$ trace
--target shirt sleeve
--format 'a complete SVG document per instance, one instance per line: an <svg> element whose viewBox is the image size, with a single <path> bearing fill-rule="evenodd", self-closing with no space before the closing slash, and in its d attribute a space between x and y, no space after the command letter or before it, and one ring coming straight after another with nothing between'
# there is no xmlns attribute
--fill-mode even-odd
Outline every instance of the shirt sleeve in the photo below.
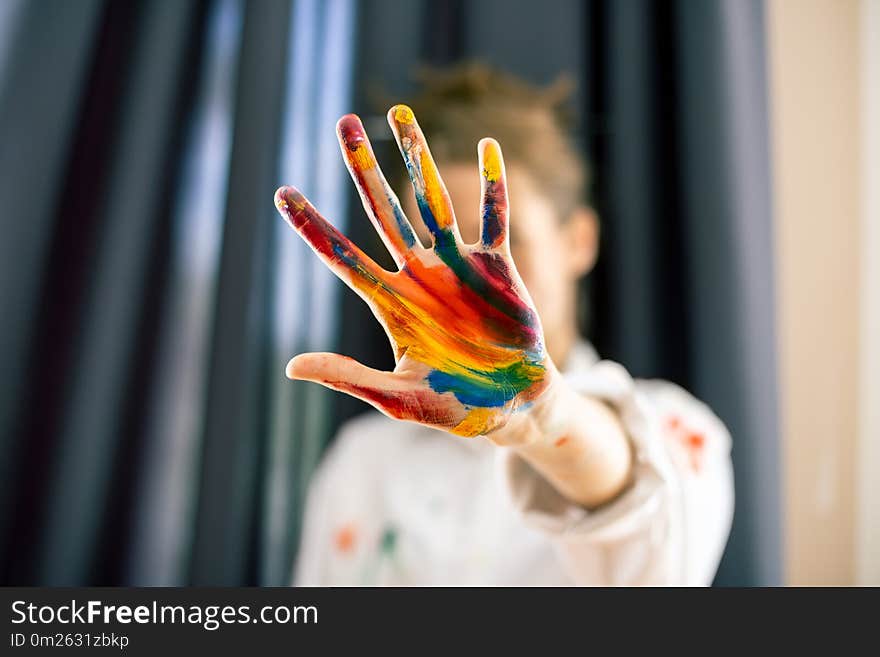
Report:
<svg viewBox="0 0 880 657"><path fill-rule="evenodd" d="M620 365L604 360L586 372L568 380L580 392L600 398L616 410L635 452L632 484L613 501L596 510L588 510L567 500L511 450L499 450L500 479L514 507L528 524L551 536L558 557L576 585L676 585L700 586L711 584L727 540L733 515L733 479L730 455L731 438L723 424L708 407L676 385L662 381L634 381Z"/></svg>

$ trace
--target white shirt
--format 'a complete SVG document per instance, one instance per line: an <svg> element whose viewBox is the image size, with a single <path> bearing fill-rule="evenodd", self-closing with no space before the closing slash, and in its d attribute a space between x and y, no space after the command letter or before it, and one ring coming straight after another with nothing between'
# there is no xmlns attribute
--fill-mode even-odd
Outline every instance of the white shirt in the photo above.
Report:
<svg viewBox="0 0 880 657"><path fill-rule="evenodd" d="M676 385L663 381L634 381L619 364L599 360L590 346L581 342L570 357L564 375L576 390L602 399L615 408L634 446L634 483L614 501L591 512L563 497L508 448L497 447L482 437L466 439L420 425L393 420L377 412L355 418L342 426L310 485L294 582L300 585L710 585L726 543L732 519L734 495L729 433L709 408Z"/></svg>

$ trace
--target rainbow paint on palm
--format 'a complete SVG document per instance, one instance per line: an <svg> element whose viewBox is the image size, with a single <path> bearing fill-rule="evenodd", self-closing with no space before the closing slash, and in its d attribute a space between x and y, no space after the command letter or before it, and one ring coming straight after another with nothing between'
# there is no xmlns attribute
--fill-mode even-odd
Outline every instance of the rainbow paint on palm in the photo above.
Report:
<svg viewBox="0 0 880 657"><path fill-rule="evenodd" d="M393 346L397 364L393 372L382 372L335 354L303 354L288 365L289 376L315 381L364 399L388 415L438 427L463 436L483 435L503 425L512 413L533 401L546 388L547 360L538 316L510 258L507 234L508 212L504 167L500 149L495 140L483 139L478 146L483 194L481 240L472 246L462 242L448 195L414 115L408 107L400 105L390 109L388 117L412 180L421 217L433 238L432 248L423 247L381 171L360 121L354 114L341 118L337 126L342 151L366 211L400 270L391 273L379 266L324 219L296 189L284 186L275 195L279 211L331 269L366 301L384 327Z"/></svg>

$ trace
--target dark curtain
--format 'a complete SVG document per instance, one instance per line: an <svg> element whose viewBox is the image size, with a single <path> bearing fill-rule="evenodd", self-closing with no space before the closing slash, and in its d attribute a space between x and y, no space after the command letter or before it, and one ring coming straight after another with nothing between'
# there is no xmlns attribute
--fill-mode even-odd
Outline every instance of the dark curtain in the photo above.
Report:
<svg viewBox="0 0 880 657"><path fill-rule="evenodd" d="M444 64L476 56L542 84L566 70L580 82L573 104L583 117L577 138L596 169L593 195L602 220L602 256L584 291L592 297L588 334L603 355L623 362L636 376L669 378L708 402L733 433L737 491L735 525L718 583L775 584L781 580L779 474L773 339L773 281L762 4L758 0L694 2L615 0L478 1L312 0L17 1L15 11L4 11L0 65L0 306L4 311L0 364L5 380L0 396L0 560L4 584L285 584L298 538L298 524L308 480L328 436L363 404L282 380L285 358L304 349L338 349L377 367L392 361L384 334L355 296L342 292L295 236L282 232L270 198L279 183L296 183L378 260L388 259L345 178L331 130L336 116L353 109L367 118L379 157L391 167L400 162L383 122L376 95L406 101L416 62Z"/></svg>
<svg viewBox="0 0 880 657"><path fill-rule="evenodd" d="M167 211L187 97L187 78L197 57L202 7L196 2L162 3L26 2L9 60L0 128L4 145L0 173L2 183L4 312L18 319L4 330L4 358L16 359L3 398L4 463L10 472L4 478L4 580L8 582L65 584L114 582L119 566L116 534L124 523L131 450L136 450L140 394L150 374L142 359L149 347L156 306L161 257L168 226Z"/></svg>
<svg viewBox="0 0 880 657"><path fill-rule="evenodd" d="M632 1L591 3L589 14L587 147L597 167L596 203L603 220L603 257L595 274L595 339L601 353L624 363L637 376L670 378L710 404L732 433L736 491L735 524L715 583L745 585L781 585L781 490L776 386L771 198L765 52L764 7L760 0L658 3Z"/></svg>
<svg viewBox="0 0 880 657"><path fill-rule="evenodd" d="M710 2L627 0L548 0L544 2L497 0L397 3L390 0L370 0L362 4L359 112L382 117L369 101L371 88L378 85L402 100L412 88L413 61L444 65L463 59L479 59L538 83L548 83L563 71L580 82L572 103L581 118L578 138L595 171L592 195L603 229L598 268L585 280L583 293L590 306L586 332L602 355L623 363L636 377L672 379L709 404L733 433L737 504L733 529L717 584L781 584L781 491L775 379L773 261L763 3L759 0L714 0ZM342 334L343 350L377 367L392 363L386 340L357 299L344 299L347 331ZM352 208L352 233L377 259L384 257L380 243ZM341 400L344 417L365 410L359 402ZM421 24L419 32L397 29L400 22ZM395 163L394 148L386 149L384 161Z"/></svg>
<svg viewBox="0 0 880 657"><path fill-rule="evenodd" d="M279 424L276 401L285 361L297 347L332 348L333 294L314 299L309 285L298 292L303 307L318 306L301 330L324 333L310 340L289 330L279 342L278 301L297 284L286 272L312 266L311 253L277 248L278 217L271 196L289 172L292 147L306 168L326 161L326 142L315 143L289 125L306 117L307 131L333 135L333 119L347 109L351 34L340 27L353 22L351 0L179 0L85 0L76 3L32 0L0 15L9 44L0 51L0 215L0 298L5 317L0 355L5 381L0 396L0 479L2 583L11 584L286 584L295 546L299 506L270 507L270 500L298 498L329 430L313 419L329 415L321 402ZM344 168L324 172L320 191L298 180L313 198L337 197ZM291 67L292 45L306 34L315 41L315 52L299 53L297 66ZM280 443L297 445L282 468L273 468L272 452ZM320 91L330 61L336 82L329 95ZM314 56L329 47L337 57Z"/></svg>

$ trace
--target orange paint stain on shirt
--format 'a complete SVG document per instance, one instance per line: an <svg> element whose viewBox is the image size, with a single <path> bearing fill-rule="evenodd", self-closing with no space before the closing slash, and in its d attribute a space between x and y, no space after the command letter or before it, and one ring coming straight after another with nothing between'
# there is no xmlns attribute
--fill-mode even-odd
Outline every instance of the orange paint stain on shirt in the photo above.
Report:
<svg viewBox="0 0 880 657"><path fill-rule="evenodd" d="M705 434L694 430L684 424L679 416L671 415L665 419L666 434L668 439L675 444L678 451L692 471L697 474L701 473L705 456L706 440Z"/></svg>
<svg viewBox="0 0 880 657"><path fill-rule="evenodd" d="M557 440L554 442L555 447L561 447L566 444L569 440L569 438L567 437L562 437Z"/></svg>
<svg viewBox="0 0 880 657"><path fill-rule="evenodd" d="M348 554L354 551L357 541L357 529L353 523L349 523L337 529L334 535L334 544L337 550L344 554Z"/></svg>
<svg viewBox="0 0 880 657"><path fill-rule="evenodd" d="M698 451L702 449L705 443L705 438L703 434L697 433L692 433L687 436L686 442L689 448L693 449Z"/></svg>
<svg viewBox="0 0 880 657"><path fill-rule="evenodd" d="M700 472L702 464L703 452L705 444L705 436L700 433L693 432L686 435L683 441L684 445L688 452L690 457L691 466L695 472Z"/></svg>

